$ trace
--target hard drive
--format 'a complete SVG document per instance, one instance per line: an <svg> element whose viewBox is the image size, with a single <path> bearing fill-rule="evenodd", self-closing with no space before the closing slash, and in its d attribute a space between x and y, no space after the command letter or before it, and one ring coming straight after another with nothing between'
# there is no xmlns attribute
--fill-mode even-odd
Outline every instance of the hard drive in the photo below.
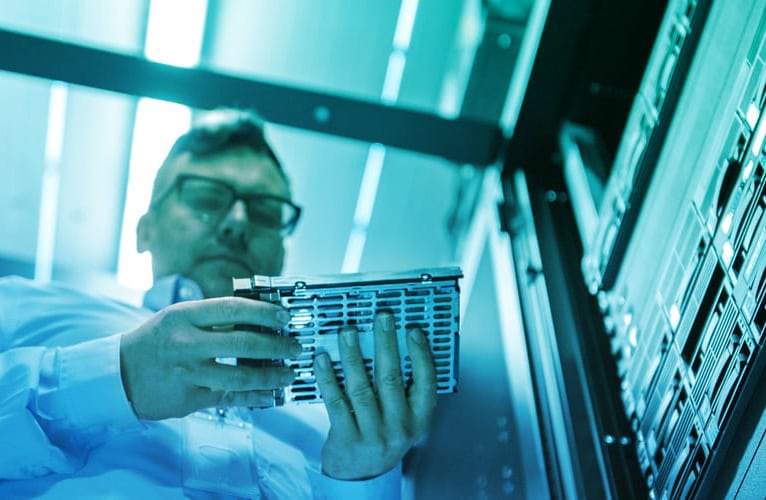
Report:
<svg viewBox="0 0 766 500"><path fill-rule="evenodd" d="M407 351L406 332L413 327L420 327L428 339L436 369L437 393L443 394L456 392L458 377L459 318L459 283L462 273L459 267L441 267L390 273L363 273L314 276L288 276L272 277L255 275L249 278L237 278L233 279L234 295L280 304L290 312L291 318L289 324L277 333L297 338L304 350L298 358L281 362L296 372L296 381L290 386L275 393L275 405L317 403L322 401L314 373L314 356L321 351L329 354L339 381L343 386L343 371L338 347L338 335L343 326L357 327L362 355L369 375L374 386L374 356L373 327L376 311L388 311L393 314L397 333L403 378L406 386L412 382L412 365Z"/></svg>

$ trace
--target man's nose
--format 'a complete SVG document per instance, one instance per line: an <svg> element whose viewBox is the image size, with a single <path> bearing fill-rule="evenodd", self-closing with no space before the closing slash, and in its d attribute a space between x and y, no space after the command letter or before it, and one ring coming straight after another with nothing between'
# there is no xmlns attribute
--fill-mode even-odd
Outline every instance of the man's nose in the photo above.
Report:
<svg viewBox="0 0 766 500"><path fill-rule="evenodd" d="M237 199L223 216L219 224L219 235L225 240L235 240L242 241L249 222L246 205L244 201Z"/></svg>

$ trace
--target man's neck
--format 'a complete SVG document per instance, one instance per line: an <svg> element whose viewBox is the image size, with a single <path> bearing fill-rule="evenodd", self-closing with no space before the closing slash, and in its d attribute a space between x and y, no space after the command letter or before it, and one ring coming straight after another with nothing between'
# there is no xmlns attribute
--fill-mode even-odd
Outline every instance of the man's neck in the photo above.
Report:
<svg viewBox="0 0 766 500"><path fill-rule="evenodd" d="M203 298L202 290L197 283L180 275L171 275L156 279L151 289L148 290L144 296L143 305L146 308L157 311L174 303L192 300L198 300Z"/></svg>

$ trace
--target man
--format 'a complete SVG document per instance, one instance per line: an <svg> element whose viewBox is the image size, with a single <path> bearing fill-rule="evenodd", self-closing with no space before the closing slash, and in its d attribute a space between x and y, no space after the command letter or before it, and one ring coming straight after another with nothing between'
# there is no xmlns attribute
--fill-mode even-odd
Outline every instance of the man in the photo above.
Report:
<svg viewBox="0 0 766 500"><path fill-rule="evenodd" d="M274 427L274 419L260 417L276 410L248 410L271 405L273 391L293 382L291 370L272 366L231 365L220 361L227 358L282 359L298 356L301 346L291 338L241 329L237 325L278 328L289 322L289 313L279 306L231 296L231 278L260 274L273 275L281 272L284 255L283 239L296 225L301 210L291 202L289 183L256 118L244 111L222 110L210 113L176 142L155 178L151 204L137 227L138 249L151 252L155 282L140 310L57 285L41 285L18 278L0 279L0 493L0 497L37 496L166 497L220 495L296 498L309 496L346 497L390 497L399 493L399 462L425 430L435 404L435 375L426 338L418 329L409 332L407 341L415 382L404 390L392 315L379 312L374 324L377 387L372 387L364 368L355 329L344 329L339 336L346 391L341 391L326 353L316 355L315 371L331 425L320 451L313 448L309 436Z"/></svg>

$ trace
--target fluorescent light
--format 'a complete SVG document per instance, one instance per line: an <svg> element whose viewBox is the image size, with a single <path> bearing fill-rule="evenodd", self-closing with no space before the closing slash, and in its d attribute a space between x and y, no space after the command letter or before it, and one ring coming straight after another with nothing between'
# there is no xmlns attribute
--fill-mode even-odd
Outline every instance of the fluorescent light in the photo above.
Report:
<svg viewBox="0 0 766 500"><path fill-rule="evenodd" d="M52 169L46 168L43 173L41 191L40 215L39 219L34 276L35 281L50 282L52 277L55 243L56 217L60 187L60 176L58 168Z"/></svg>
<svg viewBox="0 0 766 500"><path fill-rule="evenodd" d="M459 115L461 106L462 106L460 91L460 83L455 73L451 73L446 76L442 87L440 101L439 99L438 111L440 115L446 118L457 118Z"/></svg>
<svg viewBox="0 0 766 500"><path fill-rule="evenodd" d="M346 273L358 272L366 240L366 233L373 210L386 151L383 145L375 143L370 146L361 183L354 216L354 224L347 245L342 266L341 272Z"/></svg>
<svg viewBox="0 0 766 500"><path fill-rule="evenodd" d="M176 138L187 130L191 122L191 112L188 107L172 103L150 99L142 99L138 102L130 159L129 174L125 206L123 216L118 265L118 282L130 288L148 288L152 284L151 261L148 254L138 254L136 250L136 226L140 217L148 207L151 196L153 180L160 165Z"/></svg>
<svg viewBox="0 0 766 500"><path fill-rule="evenodd" d="M60 168L65 126L68 91L67 85L58 81L51 84L47 129L45 156L45 168L43 172L41 190L41 196L35 264L34 279L38 281L49 282L52 278L55 244L58 202L60 189Z"/></svg>
<svg viewBox="0 0 766 500"><path fill-rule="evenodd" d="M381 101L386 104L395 104L398 98L399 92L404 70L406 59L404 52L398 50L394 50L389 57L388 63L381 95Z"/></svg>
<svg viewBox="0 0 766 500"><path fill-rule="evenodd" d="M177 66L188 67L198 64L199 60L207 8L207 0L152 0L150 4L146 39L144 53L146 58L154 61Z"/></svg>
<svg viewBox="0 0 766 500"><path fill-rule="evenodd" d="M347 245L341 270L344 274L358 272L366 240L366 233L371 218L385 155L385 147L379 144L371 144L369 149L354 216L354 224ZM393 43L393 50L390 55L381 94L381 101L385 104L393 104L397 102L406 61L406 51L408 50L419 0L402 0L398 17Z"/></svg>
<svg viewBox="0 0 766 500"><path fill-rule="evenodd" d="M409 47L418 5L418 0L402 0L396 26L393 43L394 48L405 52Z"/></svg>
<svg viewBox="0 0 766 500"><path fill-rule="evenodd" d="M130 157L127 191L122 224L117 276L118 282L127 287L139 289L148 288L152 284L151 258L147 253L138 254L136 250L136 227L139 219L148 208L154 176L176 138L188 130L191 122L191 111L187 106L151 99L140 99L137 106ZM199 60L206 18L207 0L151 0L150 4L144 53L147 59L178 66L195 66Z"/></svg>
<svg viewBox="0 0 766 500"><path fill-rule="evenodd" d="M476 1L464 2L454 46L451 51L449 67L443 81L438 106L438 114L446 118L455 118L459 116L465 91L467 87L478 46L480 45L485 23L485 14L480 2Z"/></svg>
<svg viewBox="0 0 766 500"><path fill-rule="evenodd" d="M63 140L65 125L67 97L68 97L68 88L66 84L61 82L53 82L51 86L47 130L45 157L47 164L58 164L61 159L61 155L63 147Z"/></svg>
<svg viewBox="0 0 766 500"><path fill-rule="evenodd" d="M366 228L359 228L355 226L352 230L347 245L341 271L343 273L354 273L359 271L360 264L366 240Z"/></svg>
<svg viewBox="0 0 766 500"><path fill-rule="evenodd" d="M370 221L373 209L386 151L384 146L376 143L370 146L362 180L354 217L354 223L356 226L367 227Z"/></svg>

